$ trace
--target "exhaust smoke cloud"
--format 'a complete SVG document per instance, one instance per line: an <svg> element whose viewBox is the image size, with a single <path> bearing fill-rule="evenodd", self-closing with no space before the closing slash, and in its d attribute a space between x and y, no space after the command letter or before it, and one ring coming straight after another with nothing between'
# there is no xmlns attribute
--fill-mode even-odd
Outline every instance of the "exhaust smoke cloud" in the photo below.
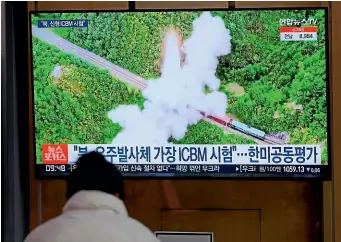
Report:
<svg viewBox="0 0 341 242"><path fill-rule="evenodd" d="M216 70L218 63L218 57L229 54L231 50L231 39L229 30L225 28L223 20L219 17L214 17L208 12L203 12L198 19L193 21L193 30L191 35L182 45L181 50L185 55L185 64L181 66L181 57L178 45L177 37L175 32L168 33L164 38L167 38L161 72L161 76L157 79L148 81L148 87L142 92L145 98L144 109L142 110L136 105L122 105L113 110L108 113L108 117L115 123L119 123L123 129L113 140L111 143L125 145L160 145L167 144L170 136L178 140L184 137L187 130L188 126L197 123L202 117L198 111L202 111L207 114L215 116L224 116L227 106L227 97L224 93L217 91L220 85L220 81L215 75ZM205 87L209 88L210 92L205 92Z"/></svg>

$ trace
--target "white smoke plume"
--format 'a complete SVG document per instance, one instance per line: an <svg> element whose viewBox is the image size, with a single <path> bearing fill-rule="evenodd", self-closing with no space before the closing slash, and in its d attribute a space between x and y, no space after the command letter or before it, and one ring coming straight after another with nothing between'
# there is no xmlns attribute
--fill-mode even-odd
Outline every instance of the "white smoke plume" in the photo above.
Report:
<svg viewBox="0 0 341 242"><path fill-rule="evenodd" d="M193 22L193 31L191 35L183 44L182 50L185 54L185 65L181 68L180 57L175 34L170 33L166 38L165 57L162 64L161 77L155 80L148 80L148 87L142 92L145 98L144 109L140 110L137 105L122 105L113 110L108 113L108 117L115 123L118 123L124 128L114 139L111 143L129 145L160 145L167 144L170 137L177 139L183 138L187 130L188 126L196 123L202 118L199 112L199 110L211 115L224 116L227 105L227 98L225 94L218 91L220 85L220 81L215 75L216 70L218 63L218 57L229 54L231 50L231 39L229 30L225 28L223 20L219 17L214 17L208 12L203 12L200 17ZM212 91L207 94L204 92L206 86Z"/></svg>

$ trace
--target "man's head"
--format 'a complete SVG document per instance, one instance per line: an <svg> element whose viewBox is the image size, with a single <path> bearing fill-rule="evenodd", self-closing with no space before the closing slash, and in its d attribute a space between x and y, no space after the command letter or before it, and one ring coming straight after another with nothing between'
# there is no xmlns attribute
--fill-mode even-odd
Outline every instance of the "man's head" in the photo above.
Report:
<svg viewBox="0 0 341 242"><path fill-rule="evenodd" d="M67 187L66 196L68 200L72 196L79 191L84 190L94 190L99 191L118 196L123 200L124 189L124 185L123 178L121 174L117 169L114 164L110 163L106 161L104 156L96 152L90 152L80 157L77 162L77 167L70 175L67 182Z"/></svg>

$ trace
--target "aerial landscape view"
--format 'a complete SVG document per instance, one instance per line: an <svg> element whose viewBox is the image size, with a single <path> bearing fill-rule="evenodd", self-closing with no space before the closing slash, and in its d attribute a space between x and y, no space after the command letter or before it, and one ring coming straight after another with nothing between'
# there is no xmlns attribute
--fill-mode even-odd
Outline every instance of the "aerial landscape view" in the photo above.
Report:
<svg viewBox="0 0 341 242"><path fill-rule="evenodd" d="M265 11L157 12L36 13L31 16L32 28L32 47L37 163L41 163L41 144L166 144L170 142L178 144L268 144L272 145L295 144L320 144L322 151L322 164L328 163L327 137L327 112L325 18L323 10L269 10ZM316 41L280 41L280 19L317 19L318 37ZM88 27L38 28L38 21L72 20L87 19Z"/></svg>

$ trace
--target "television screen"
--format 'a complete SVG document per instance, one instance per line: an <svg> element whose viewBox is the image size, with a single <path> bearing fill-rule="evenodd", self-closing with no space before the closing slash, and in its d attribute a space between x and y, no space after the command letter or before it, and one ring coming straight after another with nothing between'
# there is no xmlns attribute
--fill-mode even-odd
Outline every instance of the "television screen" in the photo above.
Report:
<svg viewBox="0 0 341 242"><path fill-rule="evenodd" d="M36 166L36 178L67 176L76 166L75 162L79 156L91 151L102 153L111 162L128 178L202 178L206 177L223 178L307 178L330 179L330 165L328 71L327 8L313 8L309 9L235 10L130 11L31 12L31 36Z"/></svg>

